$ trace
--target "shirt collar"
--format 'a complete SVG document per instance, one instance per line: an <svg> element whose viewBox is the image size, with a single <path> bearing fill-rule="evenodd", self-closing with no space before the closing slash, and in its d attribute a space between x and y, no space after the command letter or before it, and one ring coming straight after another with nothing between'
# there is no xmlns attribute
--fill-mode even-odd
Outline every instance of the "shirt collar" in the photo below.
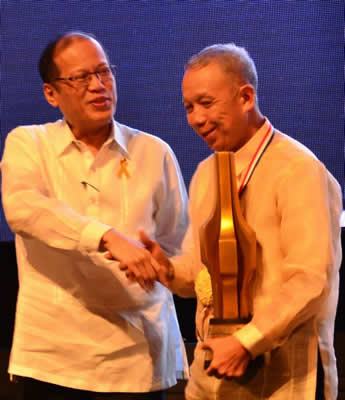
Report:
<svg viewBox="0 0 345 400"><path fill-rule="evenodd" d="M68 125L64 119L57 121L58 122L59 130L60 131L58 135L53 136L53 140L55 141L54 145L57 150L57 153L59 156L63 154L75 140L75 138L70 129Z"/></svg>
<svg viewBox="0 0 345 400"><path fill-rule="evenodd" d="M236 176L239 177L248 166L251 161L253 156L264 137L270 125L269 119L265 118L264 124L260 127L249 141L235 153Z"/></svg>
<svg viewBox="0 0 345 400"><path fill-rule="evenodd" d="M105 145L113 146L114 145L117 147L122 155L128 157L128 145L129 137L126 132L122 125L113 120L111 130L108 138L105 143ZM78 142L77 141L65 119L63 119L58 121L60 125L61 131L55 138L56 139L55 144L56 149L59 156L69 149L69 147Z"/></svg>
<svg viewBox="0 0 345 400"><path fill-rule="evenodd" d="M123 156L124 156L129 159L128 146L130 136L127 129L124 125L118 123L118 122L114 121L111 132L110 137L112 137L112 139L117 145L119 149Z"/></svg>

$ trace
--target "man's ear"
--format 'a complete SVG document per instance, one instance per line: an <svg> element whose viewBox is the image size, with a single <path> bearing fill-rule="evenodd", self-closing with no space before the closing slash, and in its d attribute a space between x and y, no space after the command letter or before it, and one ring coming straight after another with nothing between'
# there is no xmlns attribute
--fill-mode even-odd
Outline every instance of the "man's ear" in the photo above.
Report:
<svg viewBox="0 0 345 400"><path fill-rule="evenodd" d="M250 111L255 106L256 102L256 95L255 90L252 85L248 84L246 84L240 87L240 100L242 105L245 112Z"/></svg>
<svg viewBox="0 0 345 400"><path fill-rule="evenodd" d="M48 83L44 83L43 85L43 89L44 95L47 101L50 105L54 107L58 107L57 94L57 89L52 85Z"/></svg>

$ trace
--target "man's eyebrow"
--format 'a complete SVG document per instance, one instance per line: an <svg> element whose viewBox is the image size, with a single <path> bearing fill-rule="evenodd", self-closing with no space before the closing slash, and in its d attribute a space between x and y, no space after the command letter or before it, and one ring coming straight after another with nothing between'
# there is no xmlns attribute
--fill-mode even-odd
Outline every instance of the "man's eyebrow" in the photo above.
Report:
<svg viewBox="0 0 345 400"><path fill-rule="evenodd" d="M84 72L90 72L89 70L81 67L73 71L73 73ZM108 63L105 61L100 63L96 66L96 69L100 67L107 66L108 66Z"/></svg>
<svg viewBox="0 0 345 400"><path fill-rule="evenodd" d="M195 98L195 101L199 101L203 98L210 98L210 99L214 97L210 95L205 93L200 93L202 94L198 94ZM185 98L183 98L182 101L183 103L187 103L191 101Z"/></svg>
<svg viewBox="0 0 345 400"><path fill-rule="evenodd" d="M97 68L101 66L108 66L109 65L108 62L104 61L102 62L100 62L97 66Z"/></svg>

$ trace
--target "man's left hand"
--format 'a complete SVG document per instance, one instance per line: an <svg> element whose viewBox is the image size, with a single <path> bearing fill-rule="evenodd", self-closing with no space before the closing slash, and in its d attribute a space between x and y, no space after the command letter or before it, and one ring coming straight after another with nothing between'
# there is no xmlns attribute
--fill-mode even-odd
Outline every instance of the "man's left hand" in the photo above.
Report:
<svg viewBox="0 0 345 400"><path fill-rule="evenodd" d="M250 353L243 346L236 337L232 336L225 336L227 337L209 338L205 340L202 346L203 349L210 349L213 355L212 360L206 371L207 375L214 376L218 378L228 377L229 378L242 376L245 372L249 362L251 359Z"/></svg>

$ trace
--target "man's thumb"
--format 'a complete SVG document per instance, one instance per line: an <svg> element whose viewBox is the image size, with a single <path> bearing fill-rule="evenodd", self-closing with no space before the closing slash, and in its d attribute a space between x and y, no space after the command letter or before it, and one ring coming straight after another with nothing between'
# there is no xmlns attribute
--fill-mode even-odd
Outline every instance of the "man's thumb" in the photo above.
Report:
<svg viewBox="0 0 345 400"><path fill-rule="evenodd" d="M141 241L148 250L151 251L154 245L154 241L152 241L148 235L143 231L139 231L139 236Z"/></svg>

